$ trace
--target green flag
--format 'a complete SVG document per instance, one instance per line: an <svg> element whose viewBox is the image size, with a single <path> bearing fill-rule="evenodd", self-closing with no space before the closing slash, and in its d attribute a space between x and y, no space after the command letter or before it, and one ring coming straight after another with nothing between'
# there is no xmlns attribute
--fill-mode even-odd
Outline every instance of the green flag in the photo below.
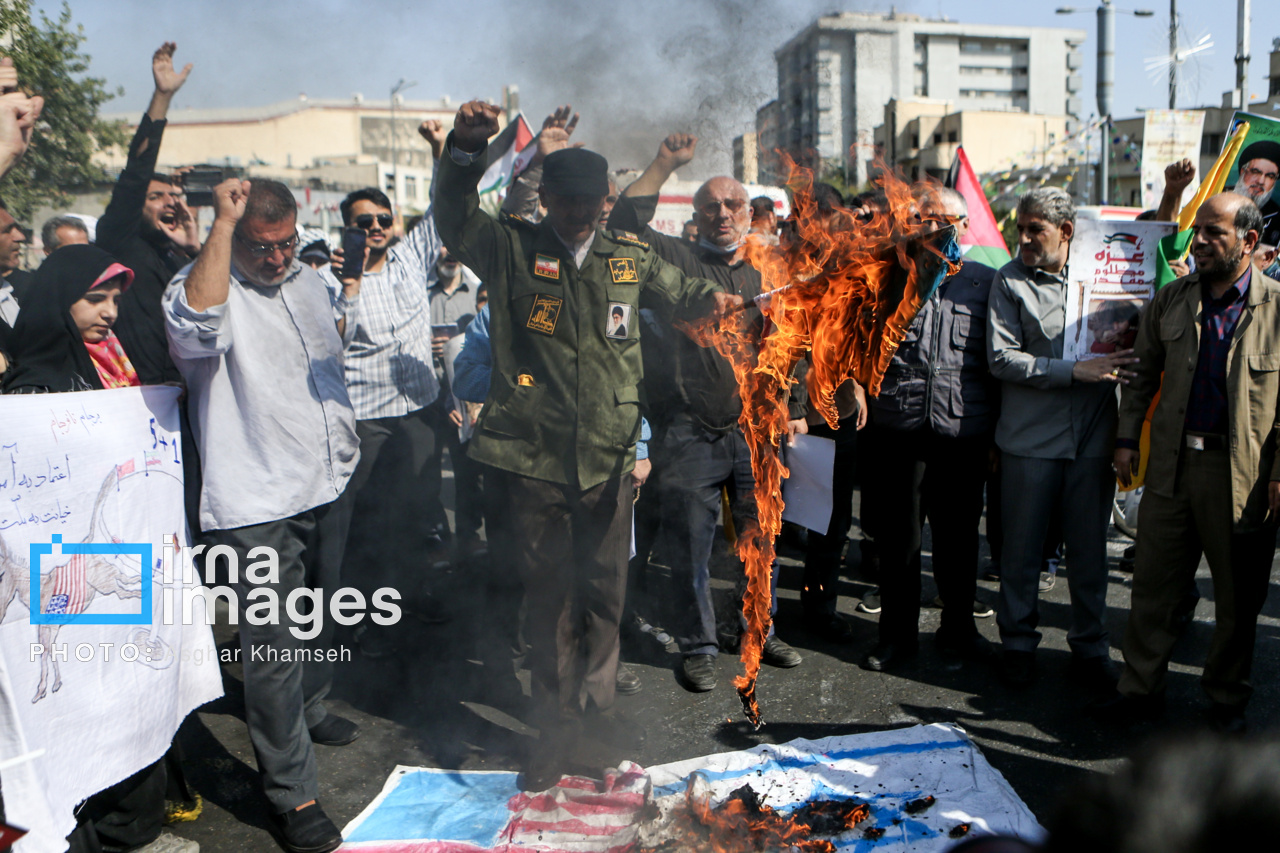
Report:
<svg viewBox="0 0 1280 853"><path fill-rule="evenodd" d="M1158 244L1157 273L1157 279L1156 288L1158 289L1175 280L1178 276L1170 266L1170 261L1184 259L1188 251L1193 233L1191 228L1162 238Z"/></svg>

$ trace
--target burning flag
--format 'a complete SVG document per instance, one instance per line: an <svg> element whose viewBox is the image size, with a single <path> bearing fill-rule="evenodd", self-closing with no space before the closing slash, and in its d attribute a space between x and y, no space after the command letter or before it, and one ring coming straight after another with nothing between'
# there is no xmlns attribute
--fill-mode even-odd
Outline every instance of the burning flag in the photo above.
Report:
<svg viewBox="0 0 1280 853"><path fill-rule="evenodd" d="M809 353L808 387L810 402L832 428L839 428L834 392L848 378L856 379L871 394L877 394L886 368L917 311L960 257L951 227L929 232L919 220L909 186L885 169L880 184L889 201L887 213L875 212L869 221L857 222L848 211L824 219L812 195L812 174L792 166L794 237L775 247L753 242L746 245L746 260L761 273L763 294L758 301L769 322L761 338L747 326L741 311L685 330L703 346L714 346L733 366L743 405L740 421L751 455L758 518L738 535L737 551L746 568L747 586L743 607L747 628L741 645L744 674L735 680L748 720L758 728L762 721L754 690L770 619L770 581L775 539L781 527L781 482L788 474L777 452L789 418L786 402L796 366Z"/></svg>

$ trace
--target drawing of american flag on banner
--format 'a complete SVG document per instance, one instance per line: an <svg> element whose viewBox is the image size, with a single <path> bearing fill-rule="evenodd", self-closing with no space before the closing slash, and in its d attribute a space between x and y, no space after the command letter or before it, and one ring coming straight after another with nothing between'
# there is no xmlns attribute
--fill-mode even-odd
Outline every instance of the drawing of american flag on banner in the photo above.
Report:
<svg viewBox="0 0 1280 853"><path fill-rule="evenodd" d="M84 612L88 601L88 595L86 579L86 559L84 555L73 555L69 563L54 568L52 572L53 589L47 606L43 613L50 614L74 615Z"/></svg>
<svg viewBox="0 0 1280 853"><path fill-rule="evenodd" d="M406 767L397 767L385 789L346 830L346 840L340 851L367 853L517 853L621 853L635 845L640 813L644 806L648 776L639 765L625 761L618 769L606 771L604 781L574 776L563 778L556 786L541 794L524 794L517 789L515 772L464 772Z"/></svg>

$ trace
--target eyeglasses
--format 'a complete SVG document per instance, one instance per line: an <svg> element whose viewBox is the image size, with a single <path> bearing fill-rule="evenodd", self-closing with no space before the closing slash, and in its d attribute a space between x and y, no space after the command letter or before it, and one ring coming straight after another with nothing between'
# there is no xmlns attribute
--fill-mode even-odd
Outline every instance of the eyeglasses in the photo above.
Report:
<svg viewBox="0 0 1280 853"><path fill-rule="evenodd" d="M746 200L738 198L730 198L720 201L709 201L700 206L698 209L702 214L708 217L718 215L722 206L728 209L731 214L735 214L741 211L747 204Z"/></svg>
<svg viewBox="0 0 1280 853"><path fill-rule="evenodd" d="M286 255L294 249L298 242L297 234L286 240L276 243L267 244L253 243L246 240L237 233L235 237L253 258L265 258L277 250Z"/></svg>
<svg viewBox="0 0 1280 853"><path fill-rule="evenodd" d="M1249 167L1243 170L1243 178L1260 178L1271 181L1276 181L1280 176L1280 172L1265 172L1255 167Z"/></svg>
<svg viewBox="0 0 1280 853"><path fill-rule="evenodd" d="M390 228L394 220L393 215L389 214L378 214L376 217L372 214L362 214L355 217L354 222L355 226L366 231L372 228L375 218L379 227L385 230Z"/></svg>

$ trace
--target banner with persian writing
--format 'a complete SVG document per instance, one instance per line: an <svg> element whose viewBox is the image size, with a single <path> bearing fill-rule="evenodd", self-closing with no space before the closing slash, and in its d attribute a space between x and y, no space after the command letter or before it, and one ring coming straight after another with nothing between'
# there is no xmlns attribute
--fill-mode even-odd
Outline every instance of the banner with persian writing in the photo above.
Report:
<svg viewBox="0 0 1280 853"><path fill-rule="evenodd" d="M1149 209L1158 207L1165 188L1164 171L1168 165L1189 158L1197 167L1196 176L1183 192L1178 208L1193 197L1199 184L1199 168L1202 136L1205 113L1199 110L1148 109L1144 116L1141 169L1142 193L1142 206Z"/></svg>
<svg viewBox="0 0 1280 853"><path fill-rule="evenodd" d="M1136 337L1140 315L1154 294L1158 278L1157 246L1160 239L1174 232L1175 224L1166 222L1077 219L1069 254L1066 323L1063 357L1068 360L1084 360L1131 348Z"/></svg>
<svg viewBox="0 0 1280 853"><path fill-rule="evenodd" d="M188 626L163 614L185 587L176 550L187 543L177 387L157 386L52 394L0 396L0 688L0 763L6 821L31 831L14 848L21 853L66 850L65 837L75 826L74 808L82 800L162 758L187 713L222 694L219 664L211 630L201 619Z"/></svg>

